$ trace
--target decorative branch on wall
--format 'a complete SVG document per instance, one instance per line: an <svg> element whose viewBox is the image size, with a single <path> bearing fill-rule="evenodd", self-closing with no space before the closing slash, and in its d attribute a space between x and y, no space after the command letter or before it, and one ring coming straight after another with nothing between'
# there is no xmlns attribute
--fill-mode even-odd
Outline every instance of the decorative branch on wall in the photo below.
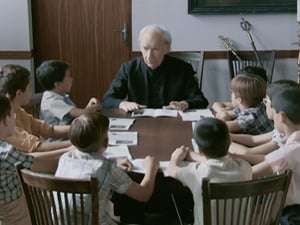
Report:
<svg viewBox="0 0 300 225"><path fill-rule="evenodd" d="M191 14L238 14L242 13L246 14L265 13L293 13L297 11L297 0L188 0L188 13Z"/></svg>

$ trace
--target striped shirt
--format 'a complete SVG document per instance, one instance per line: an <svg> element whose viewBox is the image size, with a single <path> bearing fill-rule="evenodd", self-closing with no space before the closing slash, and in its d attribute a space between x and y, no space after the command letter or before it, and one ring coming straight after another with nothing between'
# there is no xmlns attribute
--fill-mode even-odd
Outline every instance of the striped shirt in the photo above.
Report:
<svg viewBox="0 0 300 225"><path fill-rule="evenodd" d="M261 103L255 107L250 107L242 111L236 107L233 111L233 115L232 119L237 121L242 131L241 133L247 134L256 135L269 132L273 130L274 128L273 124L270 119L269 121L267 114L266 113L265 104Z"/></svg>
<svg viewBox="0 0 300 225"><path fill-rule="evenodd" d="M24 168L31 169L33 162L33 157L29 155L24 154L16 150L16 148L9 144L1 140L0 141L0 204L4 204L12 202L20 197L22 192L21 187L16 171L15 167L15 163L19 162L22 163Z"/></svg>
<svg viewBox="0 0 300 225"><path fill-rule="evenodd" d="M99 184L99 206L100 220L102 225L116 225L116 223L111 219L109 214L110 210L110 206L109 202L112 196L113 192L124 194L128 189L132 182L131 178L121 169L117 167L114 160L110 160L105 158L101 155L94 152L92 153L87 153L81 152L76 149L76 150L63 154L60 158L58 167L55 175L60 177L75 178L89 178L93 176L97 177ZM91 213L91 204L85 208L86 213ZM85 199L85 201L89 201L89 199Z"/></svg>

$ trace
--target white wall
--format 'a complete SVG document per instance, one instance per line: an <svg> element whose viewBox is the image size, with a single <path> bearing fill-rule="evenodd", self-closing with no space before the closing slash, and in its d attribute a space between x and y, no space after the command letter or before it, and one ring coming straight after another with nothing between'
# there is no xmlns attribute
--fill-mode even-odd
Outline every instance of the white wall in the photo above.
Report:
<svg viewBox="0 0 300 225"><path fill-rule="evenodd" d="M27 52L31 51L33 48L31 12L31 0L0 0L0 51L11 52L15 51L22 52L22 51ZM33 69L34 67L33 58L31 59L0 59L0 66L7 64L15 64L23 66L28 69L31 73L32 85L34 91L34 73Z"/></svg>
<svg viewBox="0 0 300 225"><path fill-rule="evenodd" d="M235 48L239 50L252 50L247 33L240 28L240 21L242 17L251 23L251 31L257 50L275 49L278 50L289 50L298 49L297 28L296 13L287 14L243 15L189 15L187 12L187 0L132 0L132 35L133 51L139 51L138 40L138 34L141 28L148 24L162 24L169 30L173 38L172 51L220 51L224 50L218 39L219 34L228 37L233 41ZM229 81L228 68L226 60L205 60L204 69L204 84L203 91L211 103L215 101L224 100L229 100L229 93L228 89ZM297 69L297 64L296 59L277 59L275 65L274 80L281 79L296 79Z"/></svg>
<svg viewBox="0 0 300 225"><path fill-rule="evenodd" d="M31 20L31 11L30 0L0 0L0 13L1 17L0 22L0 51L27 51L32 50L33 46L32 41L32 34L31 29L32 31Z"/></svg>

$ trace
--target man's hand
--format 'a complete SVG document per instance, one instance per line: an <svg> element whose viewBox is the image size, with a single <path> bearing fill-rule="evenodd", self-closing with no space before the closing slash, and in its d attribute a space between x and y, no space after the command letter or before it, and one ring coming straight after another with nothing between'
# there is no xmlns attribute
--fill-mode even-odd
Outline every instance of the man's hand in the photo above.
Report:
<svg viewBox="0 0 300 225"><path fill-rule="evenodd" d="M183 111L187 110L189 107L188 103L185 101L171 101L168 106L165 106L162 108L167 109L174 109L178 110Z"/></svg>
<svg viewBox="0 0 300 225"><path fill-rule="evenodd" d="M126 112L132 112L132 111L144 108L146 108L146 106L145 105L141 105L135 102L132 102L124 101L120 103L119 108Z"/></svg>

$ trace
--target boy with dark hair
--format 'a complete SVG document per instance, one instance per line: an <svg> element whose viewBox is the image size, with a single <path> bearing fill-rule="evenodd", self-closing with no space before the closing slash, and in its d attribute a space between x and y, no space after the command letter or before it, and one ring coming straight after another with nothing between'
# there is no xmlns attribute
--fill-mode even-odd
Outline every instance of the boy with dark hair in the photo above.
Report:
<svg viewBox="0 0 300 225"><path fill-rule="evenodd" d="M81 115L72 122L70 129L70 139L72 143L77 149L76 149L61 156L58 168L55 175L60 177L81 178L89 178L92 176L96 176L99 182L100 209L99 210L101 224L117 224L110 216L110 202L113 192L125 194L134 199L143 202L148 201L152 194L154 187L155 179L159 166L159 162L152 157L146 156L144 164L146 171L145 175L140 184L133 181L131 179L123 169L130 170L132 166L128 160L120 160L116 161L107 159L102 155L108 145L108 135L109 119L99 112L94 112ZM90 208L86 208L86 213L89 213Z"/></svg>
<svg viewBox="0 0 300 225"><path fill-rule="evenodd" d="M84 108L78 108L72 100L68 94L71 90L73 78L71 76L69 64L65 62L56 60L49 60L44 62L36 69L36 75L43 88L45 89L41 102L40 114L40 118L50 124L55 125L69 125L73 119L84 113L97 111L101 109L101 106L99 102L96 98L91 98L86 107Z"/></svg>
<svg viewBox="0 0 300 225"><path fill-rule="evenodd" d="M268 132L274 129L272 122L268 118L266 113L265 106L263 103L263 99L266 95L266 84L263 79L255 75L251 76L241 75L237 75L231 82L231 102L235 108L231 111L222 111L217 113L216 117L225 121L228 127L230 132L237 133L251 134L254 135Z"/></svg>
<svg viewBox="0 0 300 225"><path fill-rule="evenodd" d="M255 178L275 173L281 173L288 169L292 169L293 173L286 200L286 208L284 209L280 224L285 225L291 224L293 225L300 224L300 146L300 92L300 87L290 87L277 92L271 99L272 108L274 123L277 130L285 135L287 139L286 144L277 150L270 153L265 156L263 155L243 155L242 157L249 162L253 161L260 162L253 166L253 177Z"/></svg>
<svg viewBox="0 0 300 225"><path fill-rule="evenodd" d="M228 128L224 121L214 118L205 118L196 123L193 133L193 137L199 148L200 154L191 151L186 147L182 146L173 152L168 169L168 175L179 180L191 190L194 200L194 225L203 225L202 193L202 179L206 177L210 178L212 182L230 182L246 180L250 180L252 176L251 171L251 166L246 161L240 160L234 160L227 155L229 146L231 142ZM180 162L184 160L195 161L198 163L193 163L185 167L180 167Z"/></svg>
<svg viewBox="0 0 300 225"><path fill-rule="evenodd" d="M241 154L267 154L277 149L285 144L286 139L284 135L278 132L276 128L273 131L266 133L258 135L238 134L230 134L233 142L230 148L230 152ZM267 90L267 94L263 101L266 107L266 111L269 119L273 122L273 117L271 101L270 99L279 91L291 87L296 87L300 88L300 84L295 81L291 80L278 80L268 85Z"/></svg>
<svg viewBox="0 0 300 225"><path fill-rule="evenodd" d="M15 147L5 141L6 137L10 136L13 134L15 127L15 114L13 111L10 101L7 97L0 95L0 171L0 220L3 225L31 225L30 219L25 198L22 193L21 185L19 181L15 167L15 163L21 163L24 168L47 172L53 172L54 168L56 165L53 161L57 161L59 156L62 152L58 154L51 152L47 154L36 154L35 157L17 151Z"/></svg>
<svg viewBox="0 0 300 225"><path fill-rule="evenodd" d="M16 123L15 132L11 136L4 138L7 142L15 146L18 150L26 152L49 151L65 148L70 146L71 144L69 140L64 141L42 142L40 137L46 138L63 138L68 136L69 126L53 126L48 124L41 120L36 119L32 115L28 113L21 107L29 103L31 95L30 73L26 68L16 65L9 64L0 68L0 93L8 97L12 104L13 109L16 114Z"/></svg>

